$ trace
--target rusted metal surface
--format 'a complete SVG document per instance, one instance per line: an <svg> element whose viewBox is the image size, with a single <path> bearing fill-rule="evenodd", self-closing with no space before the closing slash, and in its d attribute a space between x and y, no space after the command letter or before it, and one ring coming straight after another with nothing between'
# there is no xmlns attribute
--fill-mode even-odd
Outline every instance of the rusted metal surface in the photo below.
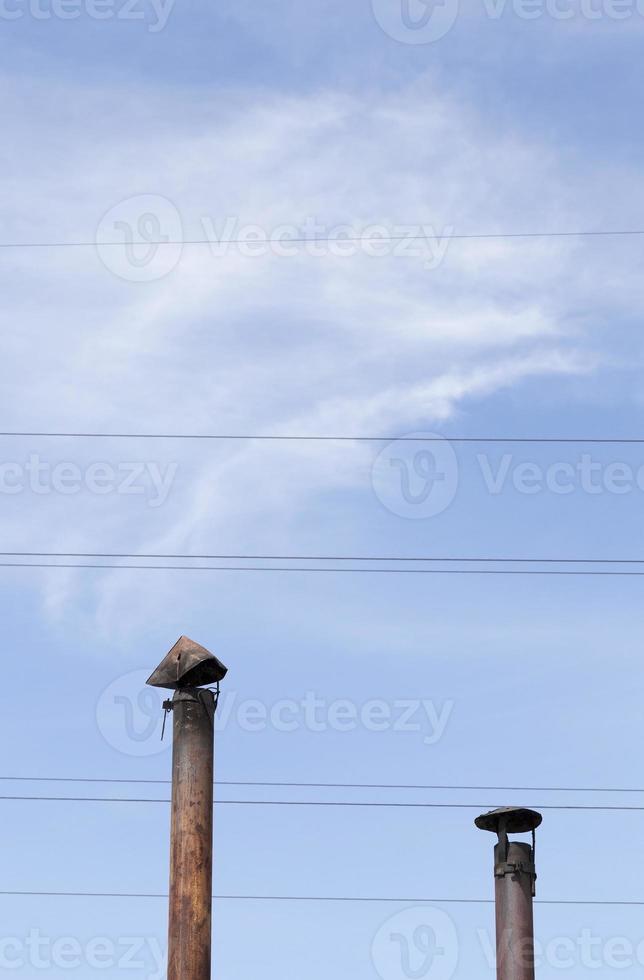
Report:
<svg viewBox="0 0 644 980"><path fill-rule="evenodd" d="M215 700L212 691L186 687L177 691L172 700L173 723L172 799L169 921L168 980L211 980L212 869L213 837L214 718Z"/></svg>
<svg viewBox="0 0 644 980"><path fill-rule="evenodd" d="M497 980L534 980L533 880L532 848L526 843L511 841L506 846L500 843L495 846L495 884Z"/></svg>
<svg viewBox="0 0 644 980"><path fill-rule="evenodd" d="M498 839L494 852L495 902L497 970L497 980L534 980L534 942L533 901L536 878L536 871L534 859L534 832L543 819L538 812L526 808L508 807L493 811L477 818L475 822L478 828L497 833ZM532 831L533 844L508 840L508 833L522 833Z"/></svg>
<svg viewBox="0 0 644 980"><path fill-rule="evenodd" d="M183 635L172 648L147 681L148 685L175 690L184 687L198 687L217 683L227 674L227 667L205 648Z"/></svg>

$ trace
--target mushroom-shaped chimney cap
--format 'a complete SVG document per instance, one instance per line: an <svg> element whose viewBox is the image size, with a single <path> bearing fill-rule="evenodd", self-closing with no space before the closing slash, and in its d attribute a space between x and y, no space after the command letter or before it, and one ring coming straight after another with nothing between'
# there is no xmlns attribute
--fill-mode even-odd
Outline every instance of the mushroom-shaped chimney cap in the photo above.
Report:
<svg viewBox="0 0 644 980"><path fill-rule="evenodd" d="M523 833L535 830L542 823L542 815L534 810L521 807L502 807L481 815L475 819L475 824L478 828L499 834L503 827L507 833Z"/></svg>
<svg viewBox="0 0 644 980"><path fill-rule="evenodd" d="M185 687L198 687L213 684L223 679L227 672L227 667L205 648L183 635L168 653L147 681L148 685L172 690Z"/></svg>

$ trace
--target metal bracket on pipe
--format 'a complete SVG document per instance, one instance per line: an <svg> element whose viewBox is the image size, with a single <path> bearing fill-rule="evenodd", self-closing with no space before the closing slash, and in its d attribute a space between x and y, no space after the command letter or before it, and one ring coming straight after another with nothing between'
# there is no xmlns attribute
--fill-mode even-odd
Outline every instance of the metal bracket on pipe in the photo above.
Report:
<svg viewBox="0 0 644 980"><path fill-rule="evenodd" d="M173 710L173 700L165 700L162 705L164 713L161 737L161 741L163 741L168 713Z"/></svg>
<svg viewBox="0 0 644 980"><path fill-rule="evenodd" d="M541 823L542 819L541 814L536 811L523 807L503 807L478 816L475 821L476 826L480 829L496 833L498 840L498 851L496 855L499 859L495 862L494 877L504 877L509 874L525 874L530 875L532 882L532 896L536 894L536 876L535 863L536 847L535 830ZM507 861L509 849L508 833L523 833L532 832L532 842L529 861L523 862L511 863Z"/></svg>
<svg viewBox="0 0 644 980"><path fill-rule="evenodd" d="M536 880L537 876L534 863L532 861L528 862L519 862L513 863L509 862L505 862L495 865L494 872L494 877L504 877L508 874L528 874Z"/></svg>

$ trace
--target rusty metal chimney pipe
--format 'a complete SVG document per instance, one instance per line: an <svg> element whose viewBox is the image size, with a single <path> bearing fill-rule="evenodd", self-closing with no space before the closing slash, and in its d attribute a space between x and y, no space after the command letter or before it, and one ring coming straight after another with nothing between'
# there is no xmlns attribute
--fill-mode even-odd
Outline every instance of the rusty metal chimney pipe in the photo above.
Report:
<svg viewBox="0 0 644 980"><path fill-rule="evenodd" d="M214 739L214 720L220 679L226 674L227 668L204 648L182 636L147 681L150 685L174 690L173 700L164 702L164 709L173 715L172 789L171 818L168 962L167 980L211 980L213 827ZM216 684L216 692L199 685Z"/></svg>
<svg viewBox="0 0 644 980"><path fill-rule="evenodd" d="M536 872L534 860L534 831L543 819L539 813L525 808L502 808L479 816L475 822L478 828L495 832L499 838L494 850L496 943L496 964L497 980L535 980L534 958L533 898L535 893ZM508 833L522 833L530 831L533 836L533 844L508 840Z"/></svg>
<svg viewBox="0 0 644 980"><path fill-rule="evenodd" d="M211 980L211 971L213 825L214 739L214 696L211 690L188 688L176 691L172 701L173 733L170 875L168 980Z"/></svg>

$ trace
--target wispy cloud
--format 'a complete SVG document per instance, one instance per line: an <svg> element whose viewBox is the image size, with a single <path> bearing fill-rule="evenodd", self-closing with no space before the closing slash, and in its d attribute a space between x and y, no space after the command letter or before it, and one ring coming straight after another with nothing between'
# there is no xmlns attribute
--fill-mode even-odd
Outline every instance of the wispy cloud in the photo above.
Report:
<svg viewBox="0 0 644 980"><path fill-rule="evenodd" d="M211 227L256 225L270 236L283 223L334 230L335 225L431 228L448 243L437 269L429 269L422 241L413 254L351 255L246 256L236 247L185 246L175 268L158 281L134 283L110 273L93 249L11 252L2 276L4 325L1 343L4 428L218 432L389 433L438 424L464 406L531 377L581 374L593 369L598 358L583 348L584 310L597 287L587 265L580 270L578 242L448 242L451 233L514 229L520 213L522 228L584 224L583 208L565 209L567 176L554 149L512 133L491 135L468 108L440 95L425 81L387 98L326 93L301 99L233 92L194 100L186 93L161 97L151 92L123 102L121 114L101 116L105 93L33 89L20 96L3 203L8 216L5 237L25 240L92 239L103 215L122 200L135 230L139 195L162 195L178 211L186 238L202 238ZM48 445L48 452L85 461L155 454L161 465L179 461L180 475L163 507L154 511L135 498L22 494L4 507L3 538L15 547L98 551L116 539L135 551L206 546L224 534L249 548L249 533L271 520L279 521L285 536L298 534L295 516L316 493L363 485L368 453L319 455L301 448L262 449L234 444L210 452L172 445ZM51 101L72 102L63 142L49 119ZM102 581L97 596L113 610L123 587L117 575ZM47 598L57 609L66 595L59 582ZM57 173L57 193L51 194L51 173ZM247 480L250 459L257 479ZM5 442L4 455L17 449Z"/></svg>

